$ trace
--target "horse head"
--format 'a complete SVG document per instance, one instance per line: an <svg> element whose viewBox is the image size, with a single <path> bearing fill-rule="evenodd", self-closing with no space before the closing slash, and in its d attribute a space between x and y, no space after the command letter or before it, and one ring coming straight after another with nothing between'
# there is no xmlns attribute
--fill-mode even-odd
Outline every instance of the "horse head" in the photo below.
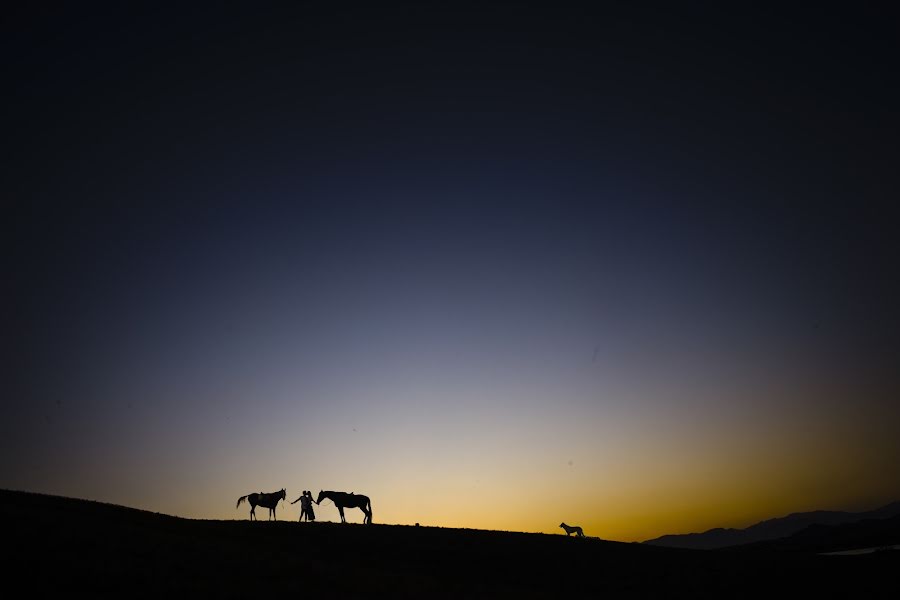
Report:
<svg viewBox="0 0 900 600"><path fill-rule="evenodd" d="M284 487L280 492L280 496L282 500L286 501L286 490Z"/></svg>
<svg viewBox="0 0 900 600"><path fill-rule="evenodd" d="M316 504L320 504L323 499L325 499L326 495L325 491L320 490L317 500L316 499Z"/></svg>

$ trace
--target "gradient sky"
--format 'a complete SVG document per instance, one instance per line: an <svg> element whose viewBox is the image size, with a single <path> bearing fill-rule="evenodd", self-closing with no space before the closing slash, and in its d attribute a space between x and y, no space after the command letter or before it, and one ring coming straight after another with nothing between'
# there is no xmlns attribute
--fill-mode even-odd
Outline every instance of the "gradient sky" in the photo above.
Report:
<svg viewBox="0 0 900 600"><path fill-rule="evenodd" d="M900 280L897 223L890 210L900 195L896 19L876 12L787 12L759 8L634 10L614 4L594 12L511 4L435 10L413 3L356 10L317 5L292 10L95 12L78 5L11 17L2 38L8 108L4 137L5 353L0 487L95 499L191 518L246 519L235 499L253 491L347 490L371 495L375 522L552 532L560 521L581 524L589 535L626 541L757 521L803 509L869 509L900 498ZM318 517L337 521L336 509L322 505ZM296 520L299 504L281 511Z"/></svg>

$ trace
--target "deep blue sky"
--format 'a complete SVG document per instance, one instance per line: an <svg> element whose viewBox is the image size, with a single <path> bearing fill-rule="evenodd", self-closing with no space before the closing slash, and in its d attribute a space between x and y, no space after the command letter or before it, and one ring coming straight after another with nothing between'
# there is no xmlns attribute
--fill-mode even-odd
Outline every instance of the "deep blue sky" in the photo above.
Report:
<svg viewBox="0 0 900 600"><path fill-rule="evenodd" d="M780 8L550 9L508 4L436 10L413 4L359 9L301 6L289 11L43 8L9 19L2 39L9 108L4 136L8 307L3 317L8 391L4 395L2 486L105 499L193 516L227 516L204 503L265 488L305 487L370 486L386 497L419 476L422 487L439 485L410 456L436 456L459 486L483 464L483 479L502 482L486 494L544 486L609 503L601 526L624 539L802 508L866 508L900 492L875 475L897 465L898 322L897 238L891 209L898 196L897 20L878 11L784 11ZM393 518L490 527L498 515L449 512L426 499L388 514ZM150 500L142 479L179 486L207 471L204 492L175 504L164 492ZM352 462L356 451L392 457L368 471ZM501 526L540 530L544 524L525 512ZM597 457L642 456L623 474ZM575 421L582 440L553 430L555 420ZM653 507L653 493L681 499L681 509ZM749 498L725 473L749 472L740 482L759 495ZM680 475L661 457L683 452ZM325 463L332 443L354 450ZM352 437L368 423L379 427L362 443ZM697 478L704 495L677 490ZM308 456L308 474L298 474L299 455Z"/></svg>

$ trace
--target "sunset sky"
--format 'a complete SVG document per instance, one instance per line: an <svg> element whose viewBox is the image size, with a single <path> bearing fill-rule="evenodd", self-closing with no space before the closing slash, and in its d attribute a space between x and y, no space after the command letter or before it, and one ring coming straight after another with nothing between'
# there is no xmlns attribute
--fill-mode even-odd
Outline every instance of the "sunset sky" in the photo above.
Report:
<svg viewBox="0 0 900 600"><path fill-rule="evenodd" d="M0 487L91 499L192 518L247 519L236 498L256 491L341 489L371 496L375 522L558 533L560 521L581 525L588 535L624 541L730 526L812 509L866 510L900 499L900 243L893 213L900 191L896 21L878 13L768 10L630 9L631 2L587 12L510 3L439 10L412 3L353 10L318 3L291 10L104 12L76 5L12 17L2 38L8 108L4 137L4 377ZM296 520L300 504L280 507L279 518ZM339 520L335 507L322 505L319 519Z"/></svg>

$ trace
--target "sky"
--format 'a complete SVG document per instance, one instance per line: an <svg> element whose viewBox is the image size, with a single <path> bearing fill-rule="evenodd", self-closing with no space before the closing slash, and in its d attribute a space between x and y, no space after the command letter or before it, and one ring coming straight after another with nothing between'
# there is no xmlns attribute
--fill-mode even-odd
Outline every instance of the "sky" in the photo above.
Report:
<svg viewBox="0 0 900 600"><path fill-rule="evenodd" d="M149 9L41 5L7 19L2 37L5 88L4 203L3 418L0 422L0 487L83 498L198 519L246 519L236 499L251 492L341 490L370 495L375 522L555 533L562 520L604 539L631 541L722 526L741 527L790 512L820 509L866 510L900 499L900 278L894 205L900 196L896 18L858 6L797 12L761 6L653 8L611 3L593 9L508 3L395 4L360 8L317 3L290 8ZM321 505L319 520L339 520L334 506ZM280 518L297 519L298 504L281 506Z"/></svg>

